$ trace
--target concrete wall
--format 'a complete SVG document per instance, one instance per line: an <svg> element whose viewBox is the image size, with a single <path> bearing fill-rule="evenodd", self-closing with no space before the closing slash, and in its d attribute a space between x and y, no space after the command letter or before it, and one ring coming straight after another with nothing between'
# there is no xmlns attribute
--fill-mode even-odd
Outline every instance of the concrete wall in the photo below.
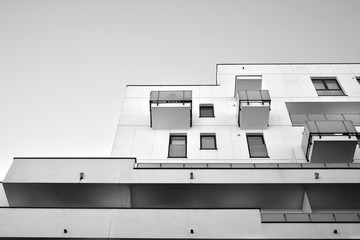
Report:
<svg viewBox="0 0 360 240"><path fill-rule="evenodd" d="M112 156L132 156L137 157L139 161L162 162L193 162L197 161L214 162L222 162L226 161L237 162L306 162L305 156L301 147L301 143L303 127L293 127L286 107L285 102L315 102L330 101L360 102L360 85L354 77L360 75L360 64L306 65L218 65L218 86L128 86L112 152ZM237 125L236 110L236 101L234 97L235 75L250 75L262 75L262 89L269 90L271 98L271 110L269 120L269 128L264 130L255 129L251 130L241 130ZM188 130L154 130L149 127L149 98L151 90L193 90L193 127ZM332 97L318 96L310 78L314 76L336 76L347 96ZM263 133L270 159L250 159L246 139L246 133L258 132ZM175 159L167 158L168 154L169 134L175 132L187 133L188 138L187 159ZM204 132L216 133L218 150L200 150L200 135ZM214 103L215 118L199 118L199 107L200 103ZM360 162L360 148L356 147L354 158L356 162Z"/></svg>
<svg viewBox="0 0 360 240"><path fill-rule="evenodd" d="M261 223L260 210L243 210L239 209L223 210L170 210L138 209L132 210L118 209L5 209L0 209L0 237L14 237L93 238L151 238L158 239L162 238L199 239L210 239L219 238L223 239L274 238L293 239L298 237L315 239L360 238L360 229L357 224L346 223L342 224L336 223L329 224L323 223L315 224L287 223L289 224ZM337 228L338 234L332 232ZM68 233L63 233L66 228ZM193 228L193 233L189 232Z"/></svg>

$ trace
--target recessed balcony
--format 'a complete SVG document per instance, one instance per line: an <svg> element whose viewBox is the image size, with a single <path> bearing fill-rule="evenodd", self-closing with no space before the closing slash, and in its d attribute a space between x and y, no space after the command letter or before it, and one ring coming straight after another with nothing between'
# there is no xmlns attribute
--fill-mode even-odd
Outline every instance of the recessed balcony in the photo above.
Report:
<svg viewBox="0 0 360 240"><path fill-rule="evenodd" d="M252 91L261 90L262 82L262 76L260 75L237 75L235 78L235 90L234 94L236 97L236 93L239 91L246 91L244 90Z"/></svg>
<svg viewBox="0 0 360 240"><path fill-rule="evenodd" d="M302 141L302 147L307 160L312 163L349 163L353 162L354 155L358 140L359 135L352 121L307 121L305 124Z"/></svg>
<svg viewBox="0 0 360 240"><path fill-rule="evenodd" d="M269 116L271 101L270 95L268 90L239 90L236 95L238 107L237 116L238 120L238 124L241 129L264 129L268 128L269 122Z"/></svg>
<svg viewBox="0 0 360 240"><path fill-rule="evenodd" d="M189 129L192 125L192 91L189 90L185 91L151 91L150 96L150 126L154 129L162 130L173 129Z"/></svg>

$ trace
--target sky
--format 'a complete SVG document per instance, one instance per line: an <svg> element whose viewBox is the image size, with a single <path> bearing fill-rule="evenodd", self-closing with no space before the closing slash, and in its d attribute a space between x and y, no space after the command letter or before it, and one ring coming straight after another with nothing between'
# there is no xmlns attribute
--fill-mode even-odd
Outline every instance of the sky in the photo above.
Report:
<svg viewBox="0 0 360 240"><path fill-rule="evenodd" d="M217 63L314 63L319 62L360 63L360 21L358 15L360 1L354 0L163 0L0 0L0 181L5 177L14 157L92 157L110 157L125 90L126 84L215 84L215 67Z"/></svg>

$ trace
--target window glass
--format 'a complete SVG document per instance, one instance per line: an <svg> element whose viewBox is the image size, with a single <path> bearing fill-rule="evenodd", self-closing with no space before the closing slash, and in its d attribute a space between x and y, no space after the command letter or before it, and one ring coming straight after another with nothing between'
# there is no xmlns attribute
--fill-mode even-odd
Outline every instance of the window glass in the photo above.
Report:
<svg viewBox="0 0 360 240"><path fill-rule="evenodd" d="M258 145L263 144L263 140L261 136L248 136L248 143L251 145Z"/></svg>
<svg viewBox="0 0 360 240"><path fill-rule="evenodd" d="M186 158L187 156L187 146L186 135L170 135L169 146L168 158Z"/></svg>
<svg viewBox="0 0 360 240"><path fill-rule="evenodd" d="M214 117L214 108L213 104L200 104L200 117Z"/></svg>
<svg viewBox="0 0 360 240"><path fill-rule="evenodd" d="M315 77L317 78L312 78L312 81L315 88L319 96L343 96L345 95L336 79L337 78L321 78Z"/></svg>
<svg viewBox="0 0 360 240"><path fill-rule="evenodd" d="M172 136L171 139L171 144L174 145L184 145L185 143L185 137L181 136Z"/></svg>
<svg viewBox="0 0 360 240"><path fill-rule="evenodd" d="M319 90L320 89L326 89L324 83L320 80L313 80L313 83L315 87L315 89Z"/></svg>
<svg viewBox="0 0 360 240"><path fill-rule="evenodd" d="M251 158L263 158L268 157L268 154L265 142L262 134L250 134L252 135L247 135L247 137L249 152Z"/></svg>
<svg viewBox="0 0 360 240"><path fill-rule="evenodd" d="M207 135L202 134L201 136L200 134L200 148L203 149L216 149L216 139L215 134L205 134Z"/></svg>
<svg viewBox="0 0 360 240"><path fill-rule="evenodd" d="M326 84L329 90L330 89L336 89L336 90L340 89L340 88L337 82L335 81L337 80L329 80L325 82L327 83Z"/></svg>

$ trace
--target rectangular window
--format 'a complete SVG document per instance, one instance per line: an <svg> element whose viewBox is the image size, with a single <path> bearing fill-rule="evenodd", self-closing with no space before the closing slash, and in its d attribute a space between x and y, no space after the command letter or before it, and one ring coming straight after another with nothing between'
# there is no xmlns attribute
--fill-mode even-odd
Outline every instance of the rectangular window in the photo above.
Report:
<svg viewBox="0 0 360 240"><path fill-rule="evenodd" d="M169 146L168 157L171 158L186 158L187 156L187 138L186 134L171 134L169 140Z"/></svg>
<svg viewBox="0 0 360 240"><path fill-rule="evenodd" d="M249 149L250 158L269 158L265 142L262 134L247 134L248 149Z"/></svg>
<svg viewBox="0 0 360 240"><path fill-rule="evenodd" d="M201 133L200 136L200 149L203 150L215 150L217 149L216 140L216 135L213 133Z"/></svg>
<svg viewBox="0 0 360 240"><path fill-rule="evenodd" d="M345 95L343 91L338 83L336 78L335 77L323 78L313 77L311 79L316 90L318 94L318 96L343 96Z"/></svg>
<svg viewBox="0 0 360 240"><path fill-rule="evenodd" d="M200 117L205 117L203 118L210 117L214 117L214 105L212 104L200 104L200 110L199 108Z"/></svg>

